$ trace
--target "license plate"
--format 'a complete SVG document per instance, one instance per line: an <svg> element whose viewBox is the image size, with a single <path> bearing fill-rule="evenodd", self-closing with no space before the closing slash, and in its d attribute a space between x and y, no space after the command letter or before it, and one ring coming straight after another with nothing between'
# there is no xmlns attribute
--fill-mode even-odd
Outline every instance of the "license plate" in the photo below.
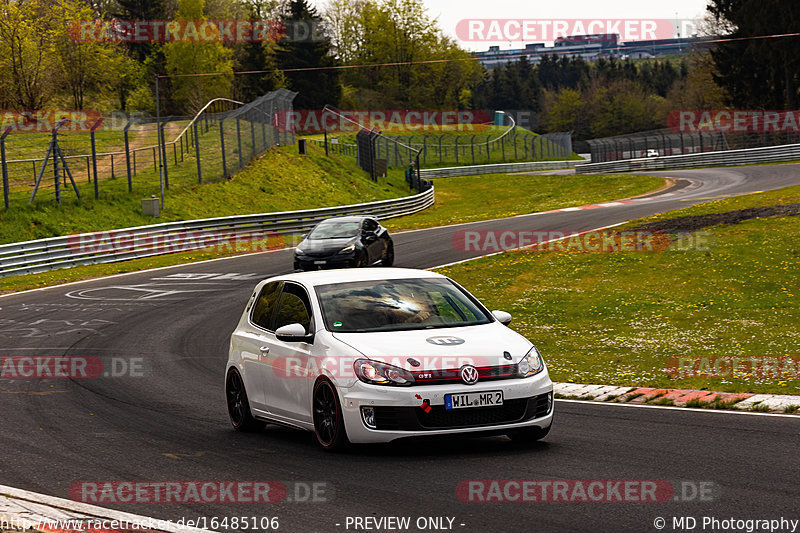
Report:
<svg viewBox="0 0 800 533"><path fill-rule="evenodd" d="M314 261L314 264L317 265L322 265L326 264L326 261L322 260L317 260L319 261Z"/></svg>
<svg viewBox="0 0 800 533"><path fill-rule="evenodd" d="M486 391L480 392L454 394L449 394L445 395L445 406L447 410L465 408L490 407L503 405L503 391Z"/></svg>

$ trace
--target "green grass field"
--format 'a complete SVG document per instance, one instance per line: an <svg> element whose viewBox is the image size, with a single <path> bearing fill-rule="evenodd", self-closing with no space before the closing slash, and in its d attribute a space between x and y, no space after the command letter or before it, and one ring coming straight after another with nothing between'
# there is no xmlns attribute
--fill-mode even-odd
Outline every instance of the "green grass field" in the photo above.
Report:
<svg viewBox="0 0 800 533"><path fill-rule="evenodd" d="M710 248L645 252L589 253L569 251L511 252L439 270L465 285L493 309L505 309L514 315L512 327L535 342L548 362L553 380L559 381L622 385L793 394L800 392L800 381L794 376L772 372L752 372L720 377L697 374L684 378L670 376L667 371L671 358L688 357L698 361L721 356L781 358L800 356L800 215L751 219L704 228ZM800 186L785 189L721 200L628 223L629 228L671 220L683 216L721 213L757 207L800 203Z"/></svg>
<svg viewBox="0 0 800 533"><path fill-rule="evenodd" d="M391 127L384 130L385 136L421 152L420 157L420 168L427 168L509 162L579 159L576 153L567 153L555 143L545 137L522 128L503 136L508 131L507 127L475 125L473 130L453 130L453 128L435 128L418 131L397 131ZM390 166L397 164L398 157L405 166L410 158L409 151L401 149L395 154L394 144L381 141L377 144L377 157L387 159ZM355 144L355 134L348 132L338 134L328 133L329 140L334 138L340 143ZM322 141L323 135L312 135L307 138ZM331 150L341 150L336 145L331 144Z"/></svg>
<svg viewBox="0 0 800 533"><path fill-rule="evenodd" d="M546 210L584 205L639 195L659 188L664 182L661 178L646 176L612 175L584 175L500 174L499 175L458 177L433 180L436 191L436 203L424 212L385 221L390 230L404 230L447 225L512 216Z"/></svg>
<svg viewBox="0 0 800 533"><path fill-rule="evenodd" d="M365 173L349 162L338 158L326 158L320 150L312 147L307 156L299 156L295 147L288 146L270 150L231 179L198 185L188 180L193 162L178 167L186 176L177 171L170 175L173 185L165 199L166 208L158 220L141 214L141 198L159 194L158 179L154 172L141 174L132 194L127 192L127 180L119 178L100 181L100 200L94 200L91 184L81 183L82 200L70 199L58 205L50 198L43 197L32 204L17 202L7 211L0 212L0 242L4 243L179 220L334 206L393 198L410 194L401 172L393 173L373 184Z"/></svg>
<svg viewBox="0 0 800 533"><path fill-rule="evenodd" d="M436 181L436 204L423 213L385 221L391 231L458 223L465 220L479 220L613 199L636 194L657 188L664 181L646 176L571 176L569 181L562 176L536 175L496 175L479 177L451 178ZM201 250L183 254L175 254L111 264L79 267L32 275L0 278L0 292L8 292L101 276L220 257L234 252L216 253ZM339 163L334 160L326 160L312 149L310 160L304 160L283 148L250 166L232 182L213 185L223 191L237 182L248 183L248 187L231 187L236 194L215 200L224 212L227 203L241 203L251 211L240 208L238 212L257 212L255 202L264 201L265 195L253 177L262 173L279 175L291 166L298 168L298 159L306 165L318 164L317 174L328 165L333 166L329 171L336 175ZM296 202L301 198L296 192L319 196L318 201L337 198L336 205L363 201L363 184L352 184L343 178L338 179L320 175L304 180L296 176L288 180L276 177L276 196L285 210L307 206ZM387 179L371 190L376 200L379 192L385 195L397 194L405 187L402 172L391 170ZM186 213L192 206L200 210L203 199L199 188L184 199ZM485 199L490 189L495 200L487 205ZM314 190L314 183L325 182L321 190Z"/></svg>

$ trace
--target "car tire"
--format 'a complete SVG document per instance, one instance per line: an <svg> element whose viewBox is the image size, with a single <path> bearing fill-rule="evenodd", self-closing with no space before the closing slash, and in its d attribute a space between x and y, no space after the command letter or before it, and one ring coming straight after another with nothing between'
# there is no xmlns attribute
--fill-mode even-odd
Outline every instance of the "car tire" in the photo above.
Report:
<svg viewBox="0 0 800 533"><path fill-rule="evenodd" d="M327 451L342 451L348 448L350 444L346 434L341 406L334 386L328 379L321 379L314 385L313 398L313 411L314 433L317 444Z"/></svg>
<svg viewBox="0 0 800 533"><path fill-rule="evenodd" d="M366 257L366 253L357 259L355 264L355 268L361 268L367 266L368 262Z"/></svg>
<svg viewBox="0 0 800 533"><path fill-rule="evenodd" d="M393 243L389 242L385 255L381 263L382 266L387 267L392 267L394 260L394 256Z"/></svg>
<svg viewBox="0 0 800 533"><path fill-rule="evenodd" d="M508 434L512 441L522 444L535 442L540 440L547 436L550 431L552 426L552 421L551 424L544 428L534 427L521 429Z"/></svg>
<svg viewBox="0 0 800 533"><path fill-rule="evenodd" d="M232 424L235 430L245 432L253 432L258 431L264 428L265 423L255 419L252 415L243 381L239 372L236 368L232 368L228 373L225 390L229 417Z"/></svg>

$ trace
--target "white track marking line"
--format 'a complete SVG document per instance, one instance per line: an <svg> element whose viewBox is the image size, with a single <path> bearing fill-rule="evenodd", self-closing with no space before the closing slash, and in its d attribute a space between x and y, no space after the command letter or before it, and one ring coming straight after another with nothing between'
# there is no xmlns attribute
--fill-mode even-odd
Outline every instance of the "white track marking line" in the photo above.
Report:
<svg viewBox="0 0 800 533"><path fill-rule="evenodd" d="M791 414L771 413L730 410L693 408L673 406L636 404L626 403L605 402L585 400L561 399L556 397L555 402L575 403L584 404L636 408L643 408L665 410L685 411L714 414L748 415L755 416L765 416L785 418L792 418L800 421L800 416Z"/></svg>
<svg viewBox="0 0 800 533"><path fill-rule="evenodd" d="M504 250L453 262L428 268L425 270L432 270L451 266L487 257L491 257L497 255L508 252L517 251L558 241L567 239L576 236L584 235L584 234L620 226L630 221L624 221L619 223L602 227L592 229L577 233L573 233L559 238L542 242L538 242L527 246Z"/></svg>

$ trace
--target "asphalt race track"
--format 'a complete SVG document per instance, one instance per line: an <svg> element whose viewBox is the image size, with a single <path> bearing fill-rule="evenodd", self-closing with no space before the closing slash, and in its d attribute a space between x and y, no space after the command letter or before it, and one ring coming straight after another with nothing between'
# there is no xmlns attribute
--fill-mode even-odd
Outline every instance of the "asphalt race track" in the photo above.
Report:
<svg viewBox="0 0 800 533"><path fill-rule="evenodd" d="M409 516L413 525L418 517L448 517L455 531L656 531L653 520L663 516L672 532L672 517L700 517L755 519L798 518L800 418L557 402L555 427L546 440L530 448L519 447L503 437L414 441L358 449L347 455L328 454L318 450L309 434L270 425L260 434L236 434L229 425L223 393L223 375L229 336L257 279L291 269L291 251L279 251L120 276L0 298L0 356L78 355L127 361L130 367L111 369L121 376L92 379L0 380L1 484L67 498L71 485L83 481L145 481L232 480L281 481L290 489L286 502L264 505L242 503L196 504L114 503L106 507L166 519L247 516L278 516L281 531L354 531L346 517ZM685 180L672 190L641 201L600 208L524 216L465 225L471 229L509 229L573 231L588 230L721 197L800 184L800 164L656 173ZM462 480L666 480L675 484L713 482L714 496L701 501L690 490L684 501L653 503L501 503L463 502L456 497L456 488ZM469 258L452 246L456 226L396 234L397 266L426 268ZM324 483L315 503L306 500L305 484Z"/></svg>

